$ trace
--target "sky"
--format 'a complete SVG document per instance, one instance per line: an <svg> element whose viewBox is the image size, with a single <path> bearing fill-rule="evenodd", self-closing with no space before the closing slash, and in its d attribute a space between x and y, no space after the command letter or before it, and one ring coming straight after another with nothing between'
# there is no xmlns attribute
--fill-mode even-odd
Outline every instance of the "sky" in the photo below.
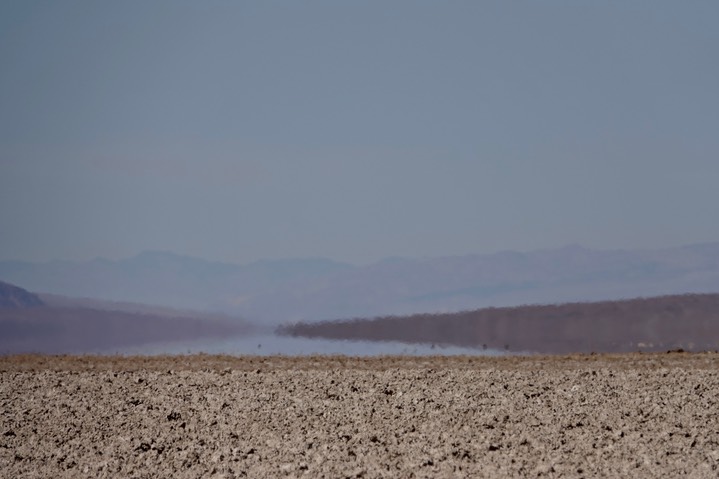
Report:
<svg viewBox="0 0 719 479"><path fill-rule="evenodd" d="M129 0L124 2L3 0L0 4L0 260L124 258L148 249L244 264L261 258L322 257L364 265L388 256L424 257L552 248L575 243L599 249L654 248L719 240L719 3L714 1L405 1L325 2Z"/></svg>

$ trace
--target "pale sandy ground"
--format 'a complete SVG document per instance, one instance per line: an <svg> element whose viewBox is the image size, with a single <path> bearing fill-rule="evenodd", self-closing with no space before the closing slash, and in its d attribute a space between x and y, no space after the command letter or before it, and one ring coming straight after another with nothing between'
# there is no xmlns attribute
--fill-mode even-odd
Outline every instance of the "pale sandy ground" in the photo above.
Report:
<svg viewBox="0 0 719 479"><path fill-rule="evenodd" d="M209 356L137 358L0 357L0 477L553 477L719 477L719 354L682 354L511 358L425 357L363 358L240 358Z"/></svg>

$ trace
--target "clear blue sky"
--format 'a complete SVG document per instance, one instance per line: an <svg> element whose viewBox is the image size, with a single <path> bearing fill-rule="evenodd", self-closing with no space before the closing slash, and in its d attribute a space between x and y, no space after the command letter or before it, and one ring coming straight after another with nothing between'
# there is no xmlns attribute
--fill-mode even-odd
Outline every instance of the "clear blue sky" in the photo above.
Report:
<svg viewBox="0 0 719 479"><path fill-rule="evenodd" d="M597 248L659 247L719 239L719 1L559 1L433 2L411 1L343 2L119 1L115 2L3 0L0 4L0 259L48 260L128 257L149 248L237 263L263 258L322 256L362 264L395 254L414 257L546 248L575 243Z"/></svg>

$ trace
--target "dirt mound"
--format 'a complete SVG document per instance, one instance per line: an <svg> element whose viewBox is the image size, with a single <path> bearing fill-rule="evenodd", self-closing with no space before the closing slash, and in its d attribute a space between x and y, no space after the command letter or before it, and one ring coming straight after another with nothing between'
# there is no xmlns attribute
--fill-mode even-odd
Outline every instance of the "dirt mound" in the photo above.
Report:
<svg viewBox="0 0 719 479"><path fill-rule="evenodd" d="M655 355L516 358L300 358L162 357L154 358L0 357L0 469L9 477L451 477L677 477L718 477L719 465L719 354L667 354Z"/></svg>

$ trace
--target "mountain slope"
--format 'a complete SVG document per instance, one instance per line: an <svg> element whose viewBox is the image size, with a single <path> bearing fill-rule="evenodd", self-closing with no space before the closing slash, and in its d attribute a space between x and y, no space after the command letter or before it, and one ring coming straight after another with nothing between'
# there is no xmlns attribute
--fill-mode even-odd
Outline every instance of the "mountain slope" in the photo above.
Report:
<svg viewBox="0 0 719 479"><path fill-rule="evenodd" d="M43 305L43 301L36 295L14 285L0 281L0 309L18 309L29 308Z"/></svg>

